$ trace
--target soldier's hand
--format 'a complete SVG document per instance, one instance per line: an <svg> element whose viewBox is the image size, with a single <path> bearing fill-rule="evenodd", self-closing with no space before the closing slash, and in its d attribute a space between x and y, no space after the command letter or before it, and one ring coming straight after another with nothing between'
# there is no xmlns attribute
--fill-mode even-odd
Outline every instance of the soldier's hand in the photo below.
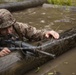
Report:
<svg viewBox="0 0 76 75"><path fill-rule="evenodd" d="M11 51L6 47L4 48L0 51L0 57L4 56L10 53Z"/></svg>
<svg viewBox="0 0 76 75"><path fill-rule="evenodd" d="M50 35L54 37L56 39L60 38L59 37L59 34L55 31L51 30L53 31L48 31L45 33L45 37L48 38L50 37Z"/></svg>

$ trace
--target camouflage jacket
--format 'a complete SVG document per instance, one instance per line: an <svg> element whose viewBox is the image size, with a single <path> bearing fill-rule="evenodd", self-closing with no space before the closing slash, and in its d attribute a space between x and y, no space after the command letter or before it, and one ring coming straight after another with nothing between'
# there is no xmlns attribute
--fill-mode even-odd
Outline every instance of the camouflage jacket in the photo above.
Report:
<svg viewBox="0 0 76 75"><path fill-rule="evenodd" d="M38 30L34 27L26 24L25 23L17 22L14 24L14 28L17 34L19 35L20 39L24 40L23 39L23 37L28 38L26 39L38 41L44 39L45 38L44 33L45 35L46 30Z"/></svg>
<svg viewBox="0 0 76 75"><path fill-rule="evenodd" d="M32 40L37 41L44 39L45 38L44 34L45 35L46 30L38 30L34 27L26 24L25 23L17 22L13 25L15 32L14 34L16 38L16 35L20 40L25 41L25 37L26 38L31 41L34 41ZM7 36L9 35L3 36L4 35L0 35L0 43L1 41L0 46L2 47L6 46L10 47L10 45L5 43L3 40L6 40L11 38ZM15 39L15 38L14 37L14 39Z"/></svg>

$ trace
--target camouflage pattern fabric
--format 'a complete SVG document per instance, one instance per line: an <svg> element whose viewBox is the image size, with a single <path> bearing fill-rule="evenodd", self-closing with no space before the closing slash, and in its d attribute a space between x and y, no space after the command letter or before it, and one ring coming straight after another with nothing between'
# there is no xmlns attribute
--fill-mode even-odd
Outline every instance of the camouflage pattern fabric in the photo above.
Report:
<svg viewBox="0 0 76 75"><path fill-rule="evenodd" d="M14 24L16 20L15 19L13 16L8 10L4 9L0 9L0 28L5 28L10 26Z"/></svg>
<svg viewBox="0 0 76 75"><path fill-rule="evenodd" d="M45 38L44 34L45 35L46 30L38 30L34 27L26 24L27 23L16 22L14 25L14 26L17 31L19 36L24 37L25 37L30 40L33 40L38 41L44 39Z"/></svg>
<svg viewBox="0 0 76 75"><path fill-rule="evenodd" d="M16 22L15 18L13 16L8 10L4 9L0 9L0 27L1 29L6 28L10 26L13 26L16 32L22 40L23 37L25 37L30 40L37 40L35 41L39 40L42 40L44 37L44 33L47 31L43 30L38 30L34 27L26 24L24 23Z"/></svg>

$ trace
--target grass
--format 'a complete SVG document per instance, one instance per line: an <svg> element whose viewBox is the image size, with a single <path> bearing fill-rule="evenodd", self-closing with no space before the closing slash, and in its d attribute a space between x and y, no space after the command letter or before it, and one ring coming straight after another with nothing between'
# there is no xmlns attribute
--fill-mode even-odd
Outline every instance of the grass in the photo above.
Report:
<svg viewBox="0 0 76 75"><path fill-rule="evenodd" d="M76 5L76 0L46 0L49 2L47 3L53 4L62 5L66 5L71 6L72 5Z"/></svg>

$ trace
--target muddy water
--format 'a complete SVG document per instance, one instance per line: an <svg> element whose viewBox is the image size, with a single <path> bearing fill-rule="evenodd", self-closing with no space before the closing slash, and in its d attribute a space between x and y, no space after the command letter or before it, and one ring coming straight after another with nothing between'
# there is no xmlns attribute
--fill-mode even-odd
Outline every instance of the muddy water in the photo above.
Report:
<svg viewBox="0 0 76 75"><path fill-rule="evenodd" d="M26 23L36 27L38 29L47 29L51 30L52 29L56 30L58 32L62 32L66 30L75 26L76 26L76 12L68 10L69 9L65 10L57 9L52 8L54 9L50 8L52 9L48 8L47 9L40 7L36 8L34 8L25 10L20 12L13 13L13 14L17 20L18 21ZM76 56L76 48L74 49L73 49L57 58L51 61L50 61L42 66L37 68L37 69L34 70L24 75L76 75L76 60L75 62Z"/></svg>
<svg viewBox="0 0 76 75"><path fill-rule="evenodd" d="M68 8L65 12L65 10L50 8L52 9L48 8L47 9L45 8L37 7L39 8L34 8L25 10L21 12L14 13L14 15L17 20L18 21L26 23L36 27L36 28L41 29L53 29L57 31L63 31L73 27L76 26L76 12L69 11Z"/></svg>
<svg viewBox="0 0 76 75"><path fill-rule="evenodd" d="M53 60L48 62L40 67L38 68L40 69L36 68L36 69L25 74L26 75L76 75L76 48L74 49L73 49L68 52Z"/></svg>

